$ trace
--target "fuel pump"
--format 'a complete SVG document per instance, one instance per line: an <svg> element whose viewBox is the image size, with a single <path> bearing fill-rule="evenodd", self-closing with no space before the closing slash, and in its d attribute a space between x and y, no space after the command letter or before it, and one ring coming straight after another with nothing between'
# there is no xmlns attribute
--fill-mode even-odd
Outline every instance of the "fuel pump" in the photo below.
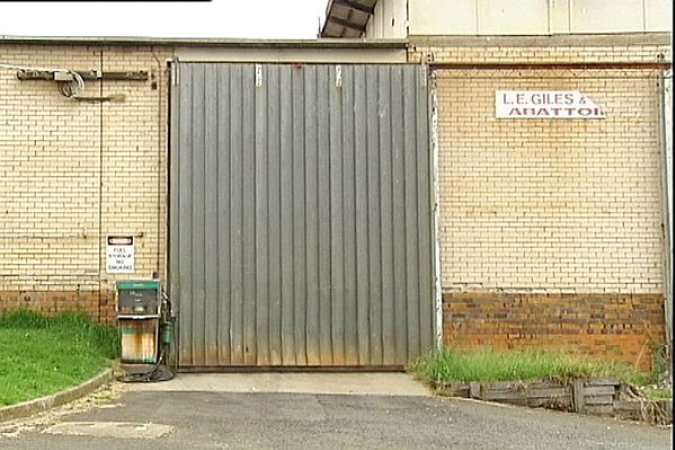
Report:
<svg viewBox="0 0 675 450"><path fill-rule="evenodd" d="M117 282L117 320L121 346L121 352L119 368L116 378L121 381L161 381L173 378L175 374L175 368L170 365L174 343L174 319L172 315L170 299L163 290L160 281L156 279L148 280L126 280Z"/></svg>

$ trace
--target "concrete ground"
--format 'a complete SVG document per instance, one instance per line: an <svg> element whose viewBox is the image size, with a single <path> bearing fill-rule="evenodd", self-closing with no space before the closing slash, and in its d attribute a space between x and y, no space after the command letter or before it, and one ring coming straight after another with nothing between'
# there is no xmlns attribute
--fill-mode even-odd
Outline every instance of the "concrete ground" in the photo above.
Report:
<svg viewBox="0 0 675 450"><path fill-rule="evenodd" d="M159 383L135 383L126 385L129 391L198 391L244 393L248 392L330 394L425 396L432 396L430 389L406 374L382 372L366 373L362 372L328 373L323 372L307 373L295 372L269 373L251 372L253 373L223 373L179 374L173 380Z"/></svg>
<svg viewBox="0 0 675 450"><path fill-rule="evenodd" d="M671 429L620 422L614 420L541 410L489 404L468 400L431 397L427 390L403 374L185 374L170 382L123 385L121 395L114 404L104 404L50 420L0 428L0 449L147 449L211 449L246 448L335 449L339 448L482 449L672 449Z"/></svg>

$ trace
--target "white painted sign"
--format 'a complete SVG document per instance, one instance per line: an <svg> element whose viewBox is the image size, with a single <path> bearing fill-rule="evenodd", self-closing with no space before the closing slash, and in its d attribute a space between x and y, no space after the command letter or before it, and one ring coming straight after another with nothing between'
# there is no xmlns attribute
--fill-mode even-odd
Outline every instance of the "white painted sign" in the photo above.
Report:
<svg viewBox="0 0 675 450"><path fill-rule="evenodd" d="M605 113L601 107L579 91L522 91L498 90L495 94L495 103L496 107L495 114L497 118L532 119L597 119L606 117Z"/></svg>
<svg viewBox="0 0 675 450"><path fill-rule="evenodd" d="M106 248L106 273L133 273L135 270L135 257L134 238L131 236L108 236Z"/></svg>

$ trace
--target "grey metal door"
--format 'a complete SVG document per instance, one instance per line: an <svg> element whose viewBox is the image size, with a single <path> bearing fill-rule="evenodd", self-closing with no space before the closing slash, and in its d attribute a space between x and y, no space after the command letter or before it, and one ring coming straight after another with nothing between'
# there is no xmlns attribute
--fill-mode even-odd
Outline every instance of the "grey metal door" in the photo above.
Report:
<svg viewBox="0 0 675 450"><path fill-rule="evenodd" d="M432 207L426 76L423 67L410 65L282 65L179 63L172 90L170 209L170 294L177 304L179 364L183 367L250 366L401 366L434 346Z"/></svg>

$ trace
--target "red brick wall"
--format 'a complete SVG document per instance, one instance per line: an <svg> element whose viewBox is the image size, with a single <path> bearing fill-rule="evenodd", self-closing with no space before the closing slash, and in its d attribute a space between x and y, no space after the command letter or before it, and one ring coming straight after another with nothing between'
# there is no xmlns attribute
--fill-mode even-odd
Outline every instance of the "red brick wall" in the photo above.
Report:
<svg viewBox="0 0 675 450"><path fill-rule="evenodd" d="M115 296L113 291L0 291L0 312L18 309L28 309L38 311L48 315L65 311L77 311L86 313L94 320L104 323L113 323L116 317L115 310Z"/></svg>
<svg viewBox="0 0 675 450"><path fill-rule="evenodd" d="M654 350L665 341L665 328L663 308L664 298L659 294L550 294L475 292L449 292L443 294L444 338L446 344L461 348L484 345L504 349L519 349L532 347L562 350L616 360L621 360L645 370L650 370Z"/></svg>

